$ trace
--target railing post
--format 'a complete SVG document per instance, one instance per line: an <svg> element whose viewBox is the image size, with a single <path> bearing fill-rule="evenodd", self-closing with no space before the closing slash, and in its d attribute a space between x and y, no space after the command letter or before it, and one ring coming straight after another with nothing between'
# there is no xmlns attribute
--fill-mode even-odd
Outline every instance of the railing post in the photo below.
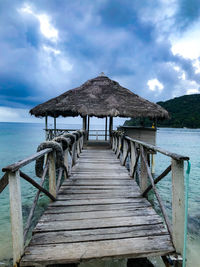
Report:
<svg viewBox="0 0 200 267"><path fill-rule="evenodd" d="M135 143L131 141L130 144L131 151L130 152L130 176L134 178L134 170L136 162L136 152Z"/></svg>
<svg viewBox="0 0 200 267"><path fill-rule="evenodd" d="M176 160L172 159L172 229L173 241L176 251L177 252L182 254L183 249L184 237L184 215L185 217L184 208L184 161L182 160Z"/></svg>
<svg viewBox="0 0 200 267"><path fill-rule="evenodd" d="M118 139L118 141L117 154L116 153L118 159L120 155L121 145L121 137L119 134Z"/></svg>
<svg viewBox="0 0 200 267"><path fill-rule="evenodd" d="M72 146L72 165L73 167L76 163L76 145L77 141L75 141ZM76 140L76 137L74 134L75 138Z"/></svg>
<svg viewBox="0 0 200 267"><path fill-rule="evenodd" d="M128 143L126 139L123 139L123 147L122 162L122 166L125 166L126 161L128 154Z"/></svg>
<svg viewBox="0 0 200 267"><path fill-rule="evenodd" d="M8 176L9 178L9 184L10 204L11 224L12 237L13 251L13 266L17 266L17 263L19 263L22 253L23 255L24 248L23 227L22 211L21 194L20 181L19 170L15 172L9 172Z"/></svg>
<svg viewBox="0 0 200 267"><path fill-rule="evenodd" d="M144 189L145 191L148 185L148 176L147 169L145 163L145 162L142 157L141 155L141 169L139 177L139 181L141 192L144 192ZM147 150L144 146L143 149L144 155L148 163L147 156ZM141 149L140 149L141 151L143 150Z"/></svg>
<svg viewBox="0 0 200 267"><path fill-rule="evenodd" d="M50 154L49 152L49 191L56 199L56 175L55 158L55 152L51 152Z"/></svg>
<svg viewBox="0 0 200 267"><path fill-rule="evenodd" d="M77 137L76 147L77 155L78 159L80 155L80 139L81 138Z"/></svg>
<svg viewBox="0 0 200 267"><path fill-rule="evenodd" d="M155 174L155 155L153 152L151 155L151 173L154 174Z"/></svg>
<svg viewBox="0 0 200 267"><path fill-rule="evenodd" d="M66 176L69 176L69 172L68 157L68 147L64 152L64 164L66 168L67 172L67 175L65 171L64 172L64 178L67 179L68 177Z"/></svg>

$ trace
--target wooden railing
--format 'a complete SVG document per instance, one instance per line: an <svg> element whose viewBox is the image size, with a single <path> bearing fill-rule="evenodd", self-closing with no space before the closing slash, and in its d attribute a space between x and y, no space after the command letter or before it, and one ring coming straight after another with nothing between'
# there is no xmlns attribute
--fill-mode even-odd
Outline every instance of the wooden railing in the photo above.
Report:
<svg viewBox="0 0 200 267"><path fill-rule="evenodd" d="M88 137L88 139L93 140L109 140L109 131L107 130L108 131L104 130L89 130Z"/></svg>
<svg viewBox="0 0 200 267"><path fill-rule="evenodd" d="M50 140L49 141L56 137L64 134L65 133L69 133L77 131L76 129L43 129L45 130L45 134L46 140Z"/></svg>
<svg viewBox="0 0 200 267"><path fill-rule="evenodd" d="M152 188L158 202L164 219L168 230L171 236L176 252L182 254L184 241L184 218L185 214L184 201L184 161L188 161L189 157L180 155L175 153L172 153L161 148L138 140L133 139L127 136L123 135L123 133L118 131L113 131L111 140L112 148L115 153L120 160L122 165L126 165L127 158L129 158L128 162L130 175L134 179L139 168L139 185L143 196L147 196L148 193ZM166 176L170 172L172 172L172 226L170 219L169 219L162 200L156 186L157 183ZM154 179L151 172L150 161L150 155L155 153L160 153L166 156L171 158L171 163L158 177Z"/></svg>
<svg viewBox="0 0 200 267"><path fill-rule="evenodd" d="M33 155L25 159L5 167L1 170L5 173L0 180L0 194L9 183L10 206L12 239L13 249L13 265L16 267L24 251L24 245L26 241L28 232L29 232L40 193L42 192L49 197L51 201L55 201L59 189L62 181L62 177L67 178L70 176L71 168L76 162L83 148L84 131L77 131L70 134L66 134L47 142L41 143L45 148ZM38 189L36 194L24 229L23 230L22 207L21 196L20 177L24 179ZM34 161L36 161L42 169L41 182L39 184L28 175L21 171L21 168ZM48 177L49 187L49 192L43 187L46 177ZM61 157L58 165L58 155ZM55 169L57 165L59 169Z"/></svg>
<svg viewBox="0 0 200 267"><path fill-rule="evenodd" d="M110 139L109 135L109 131L107 130L89 130L89 132L85 131L86 140L108 140ZM62 135L67 132L70 133L77 130L73 129L44 129L46 133L46 140L51 140L56 137Z"/></svg>

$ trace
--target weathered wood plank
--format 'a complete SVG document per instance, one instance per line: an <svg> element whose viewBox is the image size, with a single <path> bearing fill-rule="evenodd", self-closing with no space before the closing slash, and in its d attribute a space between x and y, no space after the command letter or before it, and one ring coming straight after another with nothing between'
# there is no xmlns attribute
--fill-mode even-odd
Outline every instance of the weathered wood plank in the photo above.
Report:
<svg viewBox="0 0 200 267"><path fill-rule="evenodd" d="M49 244L70 243L90 241L105 240L112 240L127 238L132 238L150 236L163 235L167 235L168 233L163 224L156 224L152 225L147 225L137 226L123 227L105 228L84 230L68 231L58 231L54 232L36 233L34 234L30 244L31 246L38 245Z"/></svg>
<svg viewBox="0 0 200 267"><path fill-rule="evenodd" d="M121 188L121 187L117 189L104 189L100 188L92 189L88 189L87 187L79 189L73 188L67 188L63 187L59 192L59 195L67 195L69 196L75 194L90 194L94 195L95 194L115 194L123 194L127 196L127 194L131 194L129 195L136 193L140 193L139 189L137 187L135 188Z"/></svg>
<svg viewBox="0 0 200 267"><path fill-rule="evenodd" d="M116 240L101 241L93 242L86 242L67 244L44 245L33 246L26 248L24 257L21 262L21 266L30 266L33 262L38 264L42 263L48 265L48 264L63 263L79 262L83 260L87 260L95 258L104 258L121 257L132 258L143 257L147 255L164 255L170 252L175 251L167 234L162 236L142 237L137 238L119 239L116 243Z"/></svg>
<svg viewBox="0 0 200 267"><path fill-rule="evenodd" d="M110 180L104 179L106 180L91 179L87 180L87 179L82 180L84 179L78 180L80 179L72 179L74 180L69 179L71 180L67 180L62 184L69 185L73 185L71 186L78 185L118 185L123 186L123 185L127 186L127 185L129 186L134 184L134 181L132 180L122 180L124 179L118 180Z"/></svg>
<svg viewBox="0 0 200 267"><path fill-rule="evenodd" d="M129 198L125 199L120 198L108 199L99 199L75 200L70 200L62 201L62 200L54 202L48 205L51 206L59 206L76 205L88 205L105 204L115 204L130 203L134 203L138 202L141 203L145 203L147 202L144 198L140 197L142 198Z"/></svg>
<svg viewBox="0 0 200 267"><path fill-rule="evenodd" d="M72 200L77 199L75 200L94 199L99 199L122 198L136 198L141 197L141 193L139 192L135 192L125 193L127 192L121 193L117 192L113 192L111 193L104 193L100 194L96 193L92 194L60 194L57 196L57 200Z"/></svg>
<svg viewBox="0 0 200 267"><path fill-rule="evenodd" d="M68 205L62 206L51 206L46 209L45 214L50 213L58 213L56 214L63 213L78 213L83 212L83 213L91 211L102 211L121 210L119 209L127 210L131 208L144 208L149 207L152 205L150 203L142 202L138 202L134 203L127 203L117 204L119 203L114 204L110 204L100 205L102 204L96 205L91 205L73 206Z"/></svg>
<svg viewBox="0 0 200 267"><path fill-rule="evenodd" d="M135 207L127 209L121 210L112 210L96 211L84 212L74 213L76 212L70 213L53 213L55 214L44 213L44 214L39 221L40 222L57 221L61 221L65 220L67 221L71 220L86 219L91 219L108 218L121 217L140 216L145 216L156 215L155 211L151 207L139 208L133 208Z"/></svg>
<svg viewBox="0 0 200 267"><path fill-rule="evenodd" d="M79 220L59 221L39 222L35 228L33 232L45 232L54 231L84 229L88 229L103 228L110 227L127 226L140 225L161 223L162 221L159 215L153 215L149 216L139 216L112 218L106 218L106 221L104 218L96 219L87 219Z"/></svg>

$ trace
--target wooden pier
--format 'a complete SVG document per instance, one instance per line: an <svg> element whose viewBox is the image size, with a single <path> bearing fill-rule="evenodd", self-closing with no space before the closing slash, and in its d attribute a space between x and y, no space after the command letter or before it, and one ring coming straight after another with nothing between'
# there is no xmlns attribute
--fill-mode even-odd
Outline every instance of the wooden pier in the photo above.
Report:
<svg viewBox="0 0 200 267"><path fill-rule="evenodd" d="M184 230L184 161L190 158L172 153L155 146L130 138L117 131L113 131L109 142L87 142L83 147L85 134L84 130L70 133L66 133L40 145L37 153L25 159L10 165L2 169L5 173L0 182L0 193L9 183L10 199L11 222L13 245L13 266L64 266L71 263L76 264L90 260L108 259L119 259L138 258L152 256L163 256L166 262L166 255L182 253ZM25 226L23 228L20 182L20 176L38 189ZM167 215L163 203L155 185L171 171L172 173L172 224ZM40 192L46 194L51 200L48 207L32 232L32 237L27 247L23 248L26 242L27 234L31 229L31 223ZM152 176L149 164L149 156L156 152L171 158L171 163L155 180ZM42 168L42 172L38 172L36 167L36 174L42 179L40 184L21 171L22 167L36 160L36 166ZM157 214L148 200L148 193L152 188L159 203L163 218ZM50 186L48 191L43 186L46 177ZM140 183L136 183L136 172ZM125 169L128 162L129 170ZM149 186L148 177L150 181Z"/></svg>
<svg viewBox="0 0 200 267"><path fill-rule="evenodd" d="M158 216L147 200L141 196L140 190L135 181L131 179L127 170L120 163L111 149L93 147L93 149L85 149L81 155L79 160L73 169L70 179L65 181L61 187L56 201L51 203L34 230L34 235L21 260L20 266L30 266L71 263L78 263L84 260L103 258L122 257L128 258L143 257L147 257L151 255L165 255L174 251L173 244L160 216Z"/></svg>

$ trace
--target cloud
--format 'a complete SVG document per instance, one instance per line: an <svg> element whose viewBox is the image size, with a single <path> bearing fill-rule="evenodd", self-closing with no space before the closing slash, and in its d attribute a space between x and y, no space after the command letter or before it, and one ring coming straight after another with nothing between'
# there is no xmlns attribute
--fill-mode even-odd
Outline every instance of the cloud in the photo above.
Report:
<svg viewBox="0 0 200 267"><path fill-rule="evenodd" d="M16 0L0 1L0 106L28 109L67 90L78 86L88 79L95 77L102 71L111 78L116 80L137 94L154 102L185 94L194 90L199 90L198 85L200 81L199 60L200 55L198 30L200 25L200 18L198 1L174 0L137 1L123 0L108 1L104 0L50 1L45 0L32 2L28 1L22 2Z"/></svg>

